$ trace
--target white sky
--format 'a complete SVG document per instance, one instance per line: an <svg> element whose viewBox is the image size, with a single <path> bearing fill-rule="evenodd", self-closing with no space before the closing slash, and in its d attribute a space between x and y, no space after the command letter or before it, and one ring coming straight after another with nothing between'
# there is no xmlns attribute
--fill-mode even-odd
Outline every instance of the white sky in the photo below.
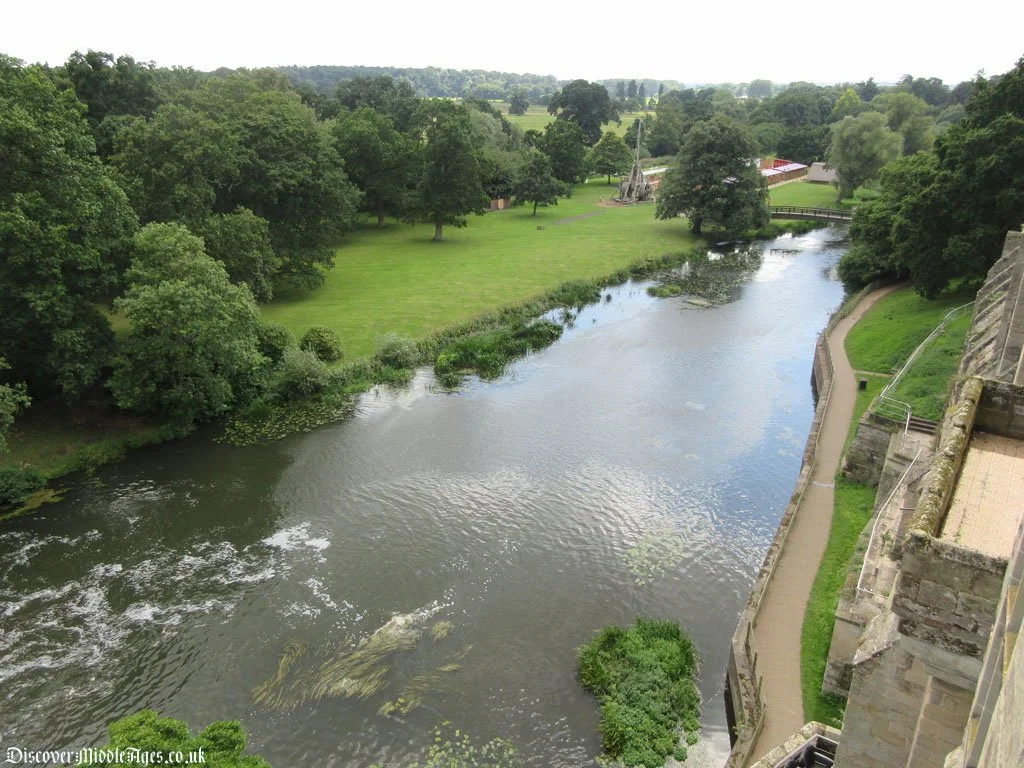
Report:
<svg viewBox="0 0 1024 768"><path fill-rule="evenodd" d="M912 3L907 0L752 2L748 0L607 0L536 2L471 0L339 0L335 2L204 0L108 0L104 2L4 0L0 16L0 52L31 62L61 63L77 48L130 54L139 60L208 70L220 67L334 64L475 69L552 74L561 79L662 78L688 82L744 82L758 77L777 81L843 82L873 78L880 82L894 81L904 74L943 78L950 86L983 69L990 75L1008 71L1024 53L1024 4L1020 0Z"/></svg>

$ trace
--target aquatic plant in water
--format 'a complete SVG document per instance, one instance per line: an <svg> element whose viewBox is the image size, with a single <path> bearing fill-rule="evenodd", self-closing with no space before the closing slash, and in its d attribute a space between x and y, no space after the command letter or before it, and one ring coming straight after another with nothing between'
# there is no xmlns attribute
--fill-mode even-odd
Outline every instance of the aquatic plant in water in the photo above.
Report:
<svg viewBox="0 0 1024 768"><path fill-rule="evenodd" d="M648 533L625 553L626 565L634 575L636 584L642 586L646 585L666 572L678 566L685 558L688 551L685 539L675 531L665 528Z"/></svg>
<svg viewBox="0 0 1024 768"><path fill-rule="evenodd" d="M445 721L434 728L431 735L431 743L424 757L419 761L408 764L402 768L519 768L522 764L513 745L505 739L495 738L478 747L466 732L453 726L450 722ZM375 764L370 768L386 768L381 764Z"/></svg>
<svg viewBox="0 0 1024 768"><path fill-rule="evenodd" d="M348 698L352 697L367 698L381 691L387 684L387 677L391 668L388 662L396 653L410 650L415 647L422 633L422 624L440 609L440 604L435 604L407 614L396 615L371 635L355 644L351 641L343 645L340 652L327 655L326 659L317 665L292 672L297 661L307 655L307 649L301 641L289 641L274 676L257 686L252 693L255 702L273 708L294 708L306 701L334 697Z"/></svg>
<svg viewBox="0 0 1024 768"><path fill-rule="evenodd" d="M690 639L676 622L639 618L628 628L608 626L599 631L593 640L578 649L579 677L584 686L601 700L601 730L603 746L607 754L625 765L661 768L670 754L681 761L686 759L686 744L696 743L699 730L700 697L694 679L698 664L698 657Z"/></svg>

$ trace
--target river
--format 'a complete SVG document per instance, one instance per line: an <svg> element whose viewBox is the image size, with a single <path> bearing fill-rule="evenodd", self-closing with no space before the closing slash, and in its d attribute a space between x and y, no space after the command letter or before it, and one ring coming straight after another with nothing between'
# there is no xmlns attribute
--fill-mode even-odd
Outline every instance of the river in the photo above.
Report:
<svg viewBox="0 0 1024 768"><path fill-rule="evenodd" d="M194 729L216 719L242 719L252 747L276 767L359 766L416 758L438 722L449 721L477 740L506 737L530 766L590 766L600 750L597 704L575 679L575 649L606 623L629 623L638 614L677 619L690 632L702 657L703 733L688 765L720 765L729 749L722 695L730 634L794 485L813 410L810 373L814 339L843 295L833 269L844 248L841 230L827 229L761 244L763 259L719 307L697 308L682 298L654 299L634 282L605 290L603 302L583 309L554 346L516 362L496 381L469 380L458 392L439 391L423 369L408 388L367 392L348 420L262 446L238 448L212 442L210 432L143 450L82 480L59 502L0 526L0 747L76 748L104 743L107 723L145 707L186 720ZM331 660L351 678L355 651L381 626L398 627L411 641L366 672L368 697L353 695L353 680L324 679ZM382 716L387 701L420 705Z"/></svg>

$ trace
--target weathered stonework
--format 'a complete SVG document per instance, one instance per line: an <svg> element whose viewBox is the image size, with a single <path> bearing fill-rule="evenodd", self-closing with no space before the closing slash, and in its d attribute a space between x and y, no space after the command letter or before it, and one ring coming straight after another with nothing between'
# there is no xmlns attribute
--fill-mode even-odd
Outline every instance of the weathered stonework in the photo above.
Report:
<svg viewBox="0 0 1024 768"><path fill-rule="evenodd" d="M856 435L843 460L842 472L845 477L861 484L874 487L878 485L889 449L893 431L890 423L872 418L870 414L866 414L858 424Z"/></svg>

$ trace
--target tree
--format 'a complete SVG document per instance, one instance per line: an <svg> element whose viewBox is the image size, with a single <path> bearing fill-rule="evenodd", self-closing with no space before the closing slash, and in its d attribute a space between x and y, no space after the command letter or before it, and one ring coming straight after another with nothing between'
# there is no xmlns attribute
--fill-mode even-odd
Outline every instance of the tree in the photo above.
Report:
<svg viewBox="0 0 1024 768"><path fill-rule="evenodd" d="M189 762L202 763L210 768L270 768L269 763L259 756L243 755L246 744L246 733L238 721L221 721L212 723L194 737L184 722L160 716L155 711L145 710L114 722L109 727L110 744L96 751L99 758L85 764L93 768L102 768L122 763L116 757L116 753L134 752L146 755L153 753L161 756L156 762L166 764L182 761L174 755L181 753Z"/></svg>
<svg viewBox="0 0 1024 768"><path fill-rule="evenodd" d="M271 241L281 264L276 279L309 291L322 284L325 271L333 266L334 248L343 234L352 228L361 193L348 181L329 126L318 121L315 114L286 83L277 82L278 73L257 72L210 79L199 92L190 97L193 108L228 126L245 153L237 182L217 189L216 210L227 213L242 205L268 222Z"/></svg>
<svg viewBox="0 0 1024 768"><path fill-rule="evenodd" d="M564 185L553 176L550 160L545 154L536 149L530 149L526 163L520 169L513 191L516 204L533 203L533 216L536 216L537 206L557 205L558 196L565 191Z"/></svg>
<svg viewBox="0 0 1024 768"><path fill-rule="evenodd" d="M609 185L611 182L611 175L627 172L633 162L633 154L625 142L612 131L606 131L601 139L590 151L588 161L589 169L596 173L607 175Z"/></svg>
<svg viewBox="0 0 1024 768"><path fill-rule="evenodd" d="M143 223L158 221L179 221L193 228L202 224L218 206L218 199L225 196L226 190L238 184L248 157L240 138L229 122L179 104L160 105L151 121L135 118L121 125L113 140L114 152L108 160Z"/></svg>
<svg viewBox="0 0 1024 768"><path fill-rule="evenodd" d="M524 115L529 107L529 103L525 89L519 88L512 92L509 103L509 115Z"/></svg>
<svg viewBox="0 0 1024 768"><path fill-rule="evenodd" d="M657 98L660 101L664 92L664 83L659 83L658 89Z"/></svg>
<svg viewBox="0 0 1024 768"><path fill-rule="evenodd" d="M629 82L627 90L627 98L631 100L635 100L638 96L638 87L635 78Z"/></svg>
<svg viewBox="0 0 1024 768"><path fill-rule="evenodd" d="M370 108L364 107L339 118L332 126L335 146L344 163L347 176L364 192L363 207L376 215L378 227L384 227L385 212L398 216L402 214L413 179L412 174L416 149L411 137L398 131L389 117Z"/></svg>
<svg viewBox="0 0 1024 768"><path fill-rule="evenodd" d="M466 227L466 214L482 214L489 208L489 199L482 186L479 165L473 141L472 127L468 110L463 106L448 102L432 102L427 112L426 143L423 152L423 169L418 189L418 214L435 225L434 242L443 241L443 226L447 224L457 227Z"/></svg>
<svg viewBox="0 0 1024 768"><path fill-rule="evenodd" d="M619 102L624 102L626 98L626 88L625 81L620 80L616 82L616 100Z"/></svg>
<svg viewBox="0 0 1024 768"><path fill-rule="evenodd" d="M642 81L637 88L637 98L639 102L644 103L646 99L646 91L645 86Z"/></svg>
<svg viewBox="0 0 1024 768"><path fill-rule="evenodd" d="M567 186L568 196L572 195L572 188L575 183L585 178L587 150L586 136L583 131L577 124L560 119L546 125L542 149L550 160L554 176Z"/></svg>
<svg viewBox="0 0 1024 768"><path fill-rule="evenodd" d="M232 283L247 285L258 302L269 302L273 295L273 280L280 265L280 261L275 254L270 241L268 222L244 207L240 207L230 214L216 214L208 218L196 232L204 238L207 253L223 265Z"/></svg>
<svg viewBox="0 0 1024 768"><path fill-rule="evenodd" d="M868 80L857 84L855 87L862 101L866 102L870 102L882 91L875 82L873 78L869 78Z"/></svg>
<svg viewBox="0 0 1024 768"><path fill-rule="evenodd" d="M787 129L783 129L777 141L776 148L778 156L808 165L814 162L823 160L827 154L831 136L829 126L805 126Z"/></svg>
<svg viewBox="0 0 1024 768"><path fill-rule="evenodd" d="M748 87L747 92L748 97L752 99L764 99L772 96L773 85L772 81L764 79L756 79L751 81Z"/></svg>
<svg viewBox="0 0 1024 768"><path fill-rule="evenodd" d="M574 80L553 96L548 106L548 111L559 119L573 122L581 128L589 145L595 144L601 137L601 126L606 123L619 120L619 113L617 108L612 102L606 89L598 83L591 83L584 80ZM631 97L635 97L635 81L632 81L633 92Z"/></svg>
<svg viewBox="0 0 1024 768"><path fill-rule="evenodd" d="M7 431L14 421L14 416L23 408L27 408L31 401L24 383L0 384L0 456L7 450L6 437ZM5 370L9 367L4 359L0 357L0 372Z"/></svg>
<svg viewBox="0 0 1024 768"><path fill-rule="evenodd" d="M865 106L857 92L853 87L847 88L836 102L831 114L831 119L835 122L847 116L855 116L864 110Z"/></svg>
<svg viewBox="0 0 1024 768"><path fill-rule="evenodd" d="M119 407L156 417L184 429L212 418L245 401L254 393L257 372L266 361L258 351L258 310L249 288L232 284L224 268L204 252L203 241L178 224L149 224L137 235L135 255L127 275L129 287L124 296L115 301L115 307L129 319L131 329L116 360L109 386Z"/></svg>
<svg viewBox="0 0 1024 768"><path fill-rule="evenodd" d="M77 51L71 55L61 70L71 83L79 100L86 104L89 123L95 129L110 115L152 116L159 103L154 76L154 64L139 64L130 56L123 55L116 58L110 53L90 50L84 55Z"/></svg>
<svg viewBox="0 0 1024 768"><path fill-rule="evenodd" d="M857 209L853 224L854 246L840 264L844 281L853 286L878 274L908 274L921 295L935 296L955 277L981 278L999 256L1007 230L1018 228L1024 217L1024 69L1023 58L1013 70L1001 77L994 86L980 81L978 90L966 105L967 116L937 139L934 154L917 153L885 167L880 175L880 196Z"/></svg>
<svg viewBox="0 0 1024 768"><path fill-rule="evenodd" d="M855 117L846 117L832 127L832 138L828 154L828 163L837 170L839 178L839 200L850 197L855 189L876 176L883 166L901 155L902 137L888 128L884 117L878 113L868 112Z"/></svg>
<svg viewBox="0 0 1024 768"><path fill-rule="evenodd" d="M900 133L903 138L903 154L909 155L919 151L927 151L931 149L935 136L933 128L934 120L927 114L929 107L923 100L906 91L893 91L878 95L871 104L884 113L889 129Z"/></svg>
<svg viewBox="0 0 1024 768"><path fill-rule="evenodd" d="M419 117L419 101L416 96L415 89L409 81L383 75L376 77L358 77L339 84L337 88L337 98L341 106L353 111L364 107L368 107L391 118L393 124L397 130L404 132L423 127Z"/></svg>
<svg viewBox="0 0 1024 768"><path fill-rule="evenodd" d="M98 379L113 350L114 340L109 324L92 303L104 300L116 287L137 222L126 197L94 154L95 145L80 104L71 90L60 91L40 67L24 67L12 59L0 56L0 313L0 354L10 366L7 383L26 382L28 392L36 398L60 392L71 401Z"/></svg>
<svg viewBox="0 0 1024 768"><path fill-rule="evenodd" d="M675 166L667 174L658 193L656 214L659 219L671 219L684 213L689 217L693 233L701 234L705 225L714 225L731 234L766 225L769 219L766 184L759 170L750 161L756 154L756 141L744 126L724 116L716 116L712 119L697 123L686 138Z"/></svg>

